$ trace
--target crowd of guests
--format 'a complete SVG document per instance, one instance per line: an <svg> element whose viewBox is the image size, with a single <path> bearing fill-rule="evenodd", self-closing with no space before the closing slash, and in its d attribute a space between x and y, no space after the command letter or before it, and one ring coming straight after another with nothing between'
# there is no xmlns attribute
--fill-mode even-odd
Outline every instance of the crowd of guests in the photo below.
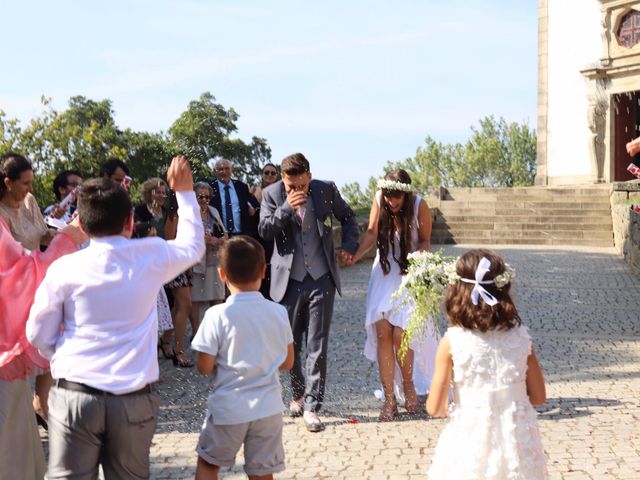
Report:
<svg viewBox="0 0 640 480"><path fill-rule="evenodd" d="M104 163L98 177L84 182L80 171L61 171L52 185L57 201L42 214L31 191L34 171L25 157L11 152L0 157L0 277L4 335L0 357L0 417L7 418L0 435L0 460L9 478L42 479L45 467L35 419L49 429L48 478L96 478L101 464L106 478L149 478L149 452L157 420L159 398L152 388L159 375L156 348L179 369L196 366L199 372L213 376L206 417L197 446L197 478L216 478L220 467L233 465L237 451L244 445L246 474L255 479L268 479L285 468L281 414L284 409L278 371L289 370L293 396L287 412L293 417L301 417L308 432L321 432L325 427L318 415L324 399L329 337L335 293L341 293L337 260L348 267L361 259L375 244L377 251L368 291L365 355L378 362L384 395L379 421L390 421L397 415L399 403L411 414L419 410L418 394L433 388L427 407L430 413L446 416L453 365L457 365L456 382L466 379L460 350L475 345L477 357L511 355L526 383L506 386L501 400L517 402L524 416L513 420L517 425L482 423L482 428L518 432L525 427L529 439L528 452L508 451L509 469L519 469L520 456L529 455L527 478L544 478L544 458L531 403L544 402L544 384L531 342L505 287L497 287L494 279L506 272L503 259L488 251L475 251L458 262L460 282L446 307L452 326L477 333L469 337L453 331L438 344L435 331L424 345L412 344L405 361L396 356L408 313L395 311L390 300L407 270L409 253L430 248L431 216L426 202L413 192L409 175L401 170L387 173L373 201L369 225L360 245L355 215L332 182L313 179L309 162L300 152L284 158L280 166L264 164L260 185L251 187L233 177L233 162L221 158L214 164L214 179L194 182L187 158L175 157L166 178L149 178L141 184L142 203L133 207L128 190L132 182L127 165L118 159ZM455 467L463 478L484 478L476 463L461 462L453 455L458 434L474 427L458 412L443 436L431 477L444 478ZM465 397L470 403L501 381L485 375ZM514 345L476 345L480 334L502 331ZM477 289L490 293L495 303L477 305ZM195 362L184 349L190 322ZM333 218L341 224L341 245L334 246ZM37 375L31 409L27 377ZM64 226L57 233L47 226L49 219L61 220ZM491 471L505 467L500 462L486 466ZM20 461L10 460L18 448Z"/></svg>

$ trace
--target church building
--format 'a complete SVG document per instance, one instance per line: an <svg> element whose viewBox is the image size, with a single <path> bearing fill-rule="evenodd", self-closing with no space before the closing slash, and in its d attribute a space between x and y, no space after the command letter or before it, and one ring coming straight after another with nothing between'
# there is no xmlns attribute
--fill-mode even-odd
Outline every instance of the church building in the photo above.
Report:
<svg viewBox="0 0 640 480"><path fill-rule="evenodd" d="M618 0L539 0L538 83L538 117L537 121L538 149L536 185L557 185L619 182L635 178L626 169L633 160L626 151L625 144L640 135L640 1Z"/></svg>

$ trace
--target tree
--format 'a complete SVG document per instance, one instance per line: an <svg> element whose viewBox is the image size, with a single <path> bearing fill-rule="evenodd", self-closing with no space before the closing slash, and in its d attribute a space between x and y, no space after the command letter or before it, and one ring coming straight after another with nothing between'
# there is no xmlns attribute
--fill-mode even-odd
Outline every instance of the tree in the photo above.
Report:
<svg viewBox="0 0 640 480"><path fill-rule="evenodd" d="M196 100L190 102L188 107L173 124L169 129L169 139L173 150L185 154L190 158L196 176L204 177L211 176L211 160L217 157L223 157L232 161L234 165L234 176L239 178L249 183L255 182L259 177L261 164L269 160L271 156L271 151L265 139L253 136L251 143L247 144L239 138L230 138L237 130L236 123L240 117L233 108L226 109L221 104L217 103L215 98L210 92L205 92Z"/></svg>

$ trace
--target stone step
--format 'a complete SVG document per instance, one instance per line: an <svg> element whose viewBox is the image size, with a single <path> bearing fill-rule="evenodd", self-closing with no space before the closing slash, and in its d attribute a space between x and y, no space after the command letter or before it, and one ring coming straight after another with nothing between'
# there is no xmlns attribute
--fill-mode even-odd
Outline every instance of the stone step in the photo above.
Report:
<svg viewBox="0 0 640 480"><path fill-rule="evenodd" d="M610 221L609 224L588 224L546 223L494 223L490 224L484 223L458 222L446 222L433 224L433 231L445 231L458 232L484 230L495 231L515 230L549 232L558 231L599 231L612 232L612 226Z"/></svg>
<svg viewBox="0 0 640 480"><path fill-rule="evenodd" d="M537 223L541 224L548 223L579 224L605 224L610 226L612 223L612 219L611 215L588 215L566 216L555 217L546 215L541 215L537 216L531 215L515 215L511 216L503 215L488 215L484 216L464 215L457 216L455 215L447 215L437 214L433 225L441 223L463 223L461 222L493 224L497 221L501 223Z"/></svg>
<svg viewBox="0 0 640 480"><path fill-rule="evenodd" d="M466 208L446 206L439 208L439 214L445 217L452 216L505 216L574 216L578 215L601 216L611 216L610 208L581 208L581 209L567 208L505 208L501 205L496 205L483 208L470 207Z"/></svg>
<svg viewBox="0 0 640 480"><path fill-rule="evenodd" d="M443 209L454 208L483 208L492 207L496 205L506 208L531 208L536 209L559 208L592 209L601 209L610 207L610 202L607 197L606 201L591 201L591 198L584 201L535 201L527 200L517 201L509 199L490 201L485 200L481 201L472 200L468 201L442 201L439 208Z"/></svg>
<svg viewBox="0 0 640 480"><path fill-rule="evenodd" d="M603 186L571 187L524 187L502 188L449 188L443 189L442 198L459 198L471 196L508 196L512 195L521 196L536 196L540 197L559 196L577 196L586 195L608 197L612 188L608 185Z"/></svg>
<svg viewBox="0 0 640 480"><path fill-rule="evenodd" d="M498 230L477 230L473 231L469 230L455 231L438 230L433 233L438 237L452 236L459 242L468 238L475 238L494 239L508 238L539 239L578 239L609 240L613 243L613 235L611 231L593 231L571 230L538 231L534 230L506 230L502 231Z"/></svg>
<svg viewBox="0 0 640 480"><path fill-rule="evenodd" d="M470 237L462 239L458 239L451 237L443 237L433 236L431 240L432 247L436 245L453 244L484 245L529 245L582 246L609 247L613 247L613 240L600 240L592 239L588 240L582 239L555 239L551 238L541 239L533 239L511 238L504 237L499 239L476 238Z"/></svg>

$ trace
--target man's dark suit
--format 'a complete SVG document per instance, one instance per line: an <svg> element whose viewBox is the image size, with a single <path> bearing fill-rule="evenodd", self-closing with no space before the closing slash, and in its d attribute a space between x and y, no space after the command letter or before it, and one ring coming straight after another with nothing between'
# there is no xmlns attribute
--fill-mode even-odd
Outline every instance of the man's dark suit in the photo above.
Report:
<svg viewBox="0 0 640 480"><path fill-rule="evenodd" d="M304 398L306 411L318 412L323 399L326 373L326 361L328 337L336 288L340 294L340 282L333 239L332 216L342 224L342 249L354 253L358 246L359 232L354 212L343 200L333 182L311 180L309 194L314 209L305 213L314 216L303 221L297 219L295 210L286 202L287 196L282 180L268 187L263 192L259 226L259 233L262 238L275 240L274 250L271 260L271 298L287 308L294 336L295 360L291 373L294 400ZM308 272L302 281L290 278L294 256L304 255L304 251L300 251L300 246L309 244L300 240L302 224L317 238L315 232L310 229L317 229L322 246L321 255L326 263L325 274L315 279ZM306 368L306 382L303 374L300 353L302 340L305 334L307 355ZM317 264L321 259L315 258Z"/></svg>
<svg viewBox="0 0 640 480"><path fill-rule="evenodd" d="M250 216L248 210L249 203L257 210L260 206L255 198L250 194L248 185L241 181L232 179L231 181L238 197L240 209L240 218L241 224L236 234L243 234L258 238L257 226L258 218L258 211L254 216ZM224 206L221 200L218 179L207 182L213 188L213 194L209 204L217 209L222 217Z"/></svg>

